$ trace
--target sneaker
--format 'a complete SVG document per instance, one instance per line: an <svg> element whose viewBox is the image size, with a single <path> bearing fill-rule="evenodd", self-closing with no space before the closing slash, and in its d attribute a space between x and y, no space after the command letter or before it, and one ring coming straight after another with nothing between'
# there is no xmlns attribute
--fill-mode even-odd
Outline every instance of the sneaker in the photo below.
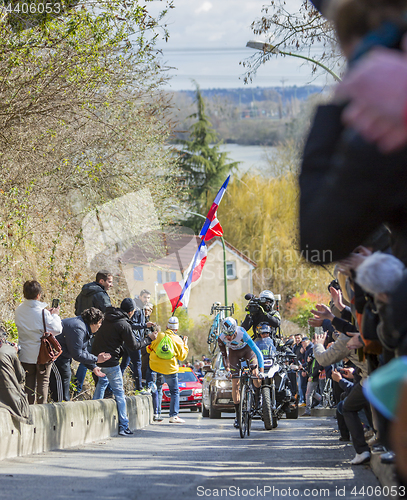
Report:
<svg viewBox="0 0 407 500"><path fill-rule="evenodd" d="M311 412L310 411L306 411L301 415L304 416L311 416Z"/></svg>
<svg viewBox="0 0 407 500"><path fill-rule="evenodd" d="M371 455L369 451L366 451L359 454L357 452L353 460L350 461L350 464L353 465L358 465L363 464L369 461L370 461L370 457Z"/></svg>
<svg viewBox="0 0 407 500"><path fill-rule="evenodd" d="M162 419L161 415L155 414L153 417L153 421L160 422L162 422L163 421L163 417Z"/></svg>
<svg viewBox="0 0 407 500"><path fill-rule="evenodd" d="M239 424L238 420L236 417L234 421L234 426L235 428L239 428L240 427Z"/></svg>
<svg viewBox="0 0 407 500"><path fill-rule="evenodd" d="M371 452L374 453L378 453L383 454L389 451L387 449L384 445L377 443L371 447Z"/></svg>
<svg viewBox="0 0 407 500"><path fill-rule="evenodd" d="M389 464L393 464L395 460L395 453L391 451L387 451L389 452L384 453L380 456L381 462L382 463Z"/></svg>
<svg viewBox="0 0 407 500"><path fill-rule="evenodd" d="M148 389L144 389L138 392L141 395L146 395L150 394L150 390Z"/></svg>
<svg viewBox="0 0 407 500"><path fill-rule="evenodd" d="M340 438L339 436L339 441L345 442L349 442L350 441L350 437L349 436L347 437L341 436Z"/></svg>
<svg viewBox="0 0 407 500"><path fill-rule="evenodd" d="M170 417L169 422L170 423L185 423L185 420L181 419L177 414L176 416Z"/></svg>
<svg viewBox="0 0 407 500"><path fill-rule="evenodd" d="M325 406L321 404L318 405L313 408L318 409L325 409Z"/></svg>
<svg viewBox="0 0 407 500"><path fill-rule="evenodd" d="M297 406L301 407L305 407L306 405L306 403L302 402L304 403L301 403Z"/></svg>
<svg viewBox="0 0 407 500"><path fill-rule="evenodd" d="M119 435L122 436L132 435L134 434L128 427L127 429L123 429L119 430Z"/></svg>

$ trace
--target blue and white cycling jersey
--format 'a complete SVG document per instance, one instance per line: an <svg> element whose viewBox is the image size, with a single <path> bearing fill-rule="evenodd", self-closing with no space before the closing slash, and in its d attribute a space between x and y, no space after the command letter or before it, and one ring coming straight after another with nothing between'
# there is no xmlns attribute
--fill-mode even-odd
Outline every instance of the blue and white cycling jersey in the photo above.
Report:
<svg viewBox="0 0 407 500"><path fill-rule="evenodd" d="M222 332L218 338L230 349L235 350L243 349L247 344L257 357L259 368L264 368L264 361L263 356L261 352L245 329L240 326L237 327L236 337L232 340L228 337Z"/></svg>

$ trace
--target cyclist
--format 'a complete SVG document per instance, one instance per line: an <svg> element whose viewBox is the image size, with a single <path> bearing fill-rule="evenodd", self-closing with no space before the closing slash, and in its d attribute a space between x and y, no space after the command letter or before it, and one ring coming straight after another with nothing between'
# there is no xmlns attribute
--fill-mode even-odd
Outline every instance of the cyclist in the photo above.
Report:
<svg viewBox="0 0 407 500"><path fill-rule="evenodd" d="M276 333L277 329L280 325L281 319L280 315L278 311L273 309L274 308L275 300L274 294L269 290L265 290L260 293L259 298L264 300L265 306L259 306L259 310L253 313L248 313L241 326L247 331L252 327L254 334L256 331L257 326L261 323L267 323L271 327L273 335Z"/></svg>
<svg viewBox="0 0 407 500"><path fill-rule="evenodd" d="M221 333L218 339L219 348L224 360L224 364L229 376L232 378L232 396L236 411L236 417L234 425L237 429L239 426L239 405L240 401L239 384L240 361L244 359L252 370L253 375L262 378L264 374L264 360L261 352L244 328L238 326L236 320L231 317L226 317L221 324ZM262 381L258 378L253 381L256 388L260 388ZM255 361L256 356L259 370Z"/></svg>

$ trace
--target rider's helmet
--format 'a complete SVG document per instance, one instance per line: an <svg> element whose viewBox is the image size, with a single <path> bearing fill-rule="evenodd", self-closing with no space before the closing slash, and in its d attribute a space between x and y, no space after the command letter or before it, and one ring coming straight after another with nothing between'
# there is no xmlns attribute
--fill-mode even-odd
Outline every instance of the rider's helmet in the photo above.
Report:
<svg viewBox="0 0 407 500"><path fill-rule="evenodd" d="M269 290L265 290L261 292L259 296L260 299L266 299L269 303L271 309L274 305L275 301L274 293Z"/></svg>
<svg viewBox="0 0 407 500"><path fill-rule="evenodd" d="M272 331L271 327L267 323L263 322L259 324L257 328L257 333L260 335L266 334L271 335Z"/></svg>
<svg viewBox="0 0 407 500"><path fill-rule="evenodd" d="M225 335L229 336L233 335L236 331L238 326L236 320L231 317L227 317L222 320L221 327L222 331L226 334Z"/></svg>

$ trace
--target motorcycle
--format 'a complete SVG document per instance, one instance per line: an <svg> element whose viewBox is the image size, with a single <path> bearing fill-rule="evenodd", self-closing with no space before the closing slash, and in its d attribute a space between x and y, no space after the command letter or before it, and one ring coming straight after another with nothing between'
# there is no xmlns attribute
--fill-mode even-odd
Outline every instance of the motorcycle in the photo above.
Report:
<svg viewBox="0 0 407 500"><path fill-rule="evenodd" d="M284 344L277 347L277 351L274 352L264 360L264 370L265 376L262 381L261 390L261 402L259 410L266 430L270 430L277 427L279 419L285 414L287 419L298 419L298 390L296 373L288 367L296 357L290 348L293 343L292 338Z"/></svg>

